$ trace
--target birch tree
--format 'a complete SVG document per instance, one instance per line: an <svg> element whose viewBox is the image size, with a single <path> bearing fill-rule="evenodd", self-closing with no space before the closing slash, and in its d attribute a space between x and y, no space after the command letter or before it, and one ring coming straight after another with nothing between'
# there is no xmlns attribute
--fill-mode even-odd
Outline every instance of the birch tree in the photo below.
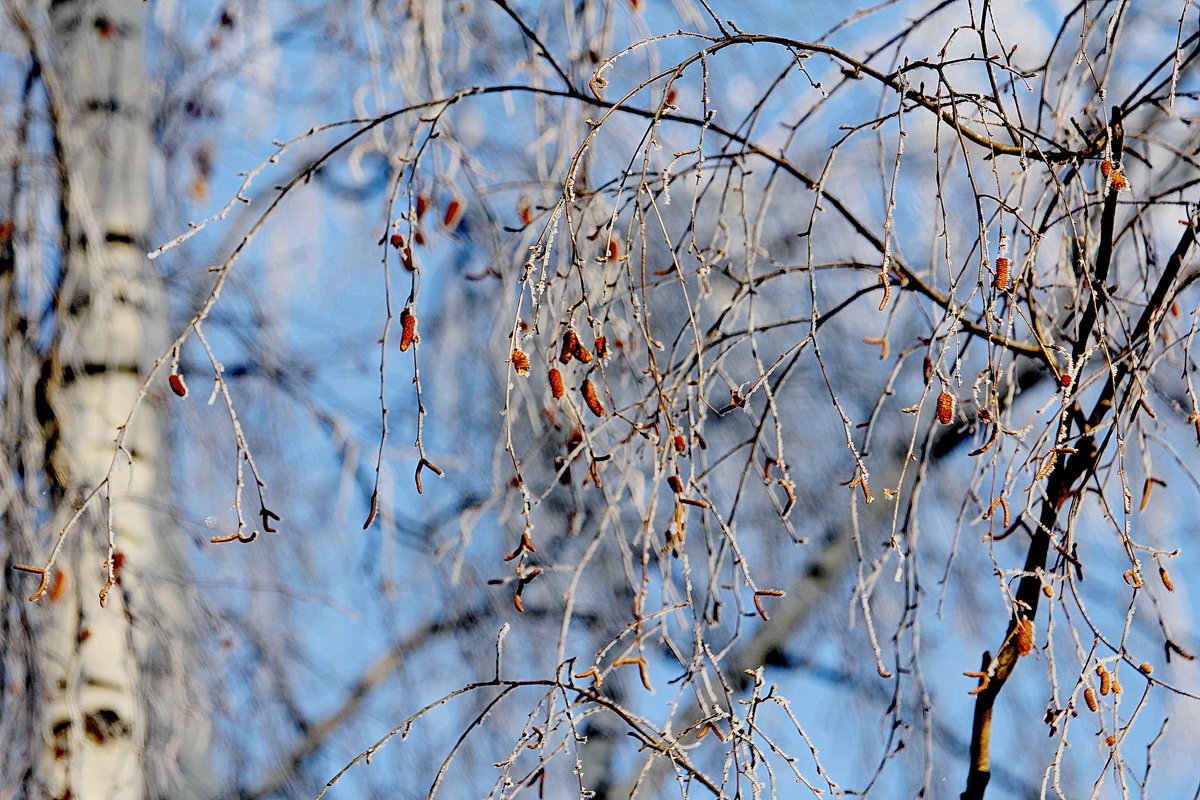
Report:
<svg viewBox="0 0 1200 800"><path fill-rule="evenodd" d="M68 2L44 4L10 4L8 19L28 46L22 107L14 115L20 133L9 155L6 217L11 225L4 297L9 354L5 403L11 424L6 426L5 552L18 573L37 580L20 588L10 574L5 619L5 742L5 775L26 775L18 796L100 798L187 797L204 785L197 774L183 775L204 747L204 720L183 718L182 676L188 663L189 626L181 595L180 539L165 525L164 434L160 395L147 396L144 381L169 341L161 282L145 256L152 204L148 174L153 146L143 61L143 2ZM15 591L29 595L28 604L16 605Z"/></svg>

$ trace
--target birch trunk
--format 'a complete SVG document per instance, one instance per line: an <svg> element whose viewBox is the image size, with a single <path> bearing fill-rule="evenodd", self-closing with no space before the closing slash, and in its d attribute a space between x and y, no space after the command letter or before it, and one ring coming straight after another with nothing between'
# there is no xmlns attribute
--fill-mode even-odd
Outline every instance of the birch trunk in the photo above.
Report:
<svg viewBox="0 0 1200 800"><path fill-rule="evenodd" d="M165 522L164 427L157 402L138 397L143 376L168 339L162 283L144 256L150 215L149 158L153 150L143 55L143 0L69 0L50 4L49 40L39 55L59 152L65 226L53 341L43 373L43 409L52 525L43 526L25 560L45 559L65 526L49 589L28 613L33 661L28 679L39 746L29 753L28 797L129 800L151 796L188 797L199 790L178 750L189 737L196 755L205 736L183 720L180 684L189 638L180 596L180 538ZM81 505L85 510L74 525L68 523ZM132 424L122 427L135 408Z"/></svg>

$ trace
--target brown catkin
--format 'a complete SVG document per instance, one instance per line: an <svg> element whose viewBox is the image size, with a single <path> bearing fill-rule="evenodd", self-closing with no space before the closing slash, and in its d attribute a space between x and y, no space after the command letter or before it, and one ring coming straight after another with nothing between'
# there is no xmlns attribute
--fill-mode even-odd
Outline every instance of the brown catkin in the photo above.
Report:
<svg viewBox="0 0 1200 800"><path fill-rule="evenodd" d="M994 286L997 290L1005 291L1008 288L1009 280L1010 259L1001 255L996 260L995 266L996 270Z"/></svg>
<svg viewBox="0 0 1200 800"><path fill-rule="evenodd" d="M564 394L564 388L563 379L560 371L556 368L550 368L548 374L549 381L553 397L556 399L562 398Z"/></svg>
<svg viewBox="0 0 1200 800"><path fill-rule="evenodd" d="M1174 591L1174 586L1170 576L1166 569L1160 566L1159 571L1160 579L1164 586L1169 591Z"/></svg>
<svg viewBox="0 0 1200 800"><path fill-rule="evenodd" d="M400 315L401 329L401 336L399 346L401 351L407 351L416 340L416 335L417 319L408 306L405 306Z"/></svg>
<svg viewBox="0 0 1200 800"><path fill-rule="evenodd" d="M564 364L569 363L576 354L576 351L579 346L578 338L576 332L571 328L567 328L563 334L560 349L559 358L560 362Z"/></svg>
<svg viewBox="0 0 1200 800"><path fill-rule="evenodd" d="M1020 619L1017 628L1017 648L1019 655L1024 656L1029 655L1033 648L1034 642L1034 633L1033 622L1028 619Z"/></svg>
<svg viewBox="0 0 1200 800"><path fill-rule="evenodd" d="M582 384L581 391L586 404L593 414L598 417L603 417L605 414L605 410L597 395L596 390L593 384L589 379L585 379Z"/></svg>
<svg viewBox="0 0 1200 800"><path fill-rule="evenodd" d="M948 424L953 421L954 411L954 396L948 392L944 391L938 395L936 406L936 416L939 422L943 424Z"/></svg>
<svg viewBox="0 0 1200 800"><path fill-rule="evenodd" d="M1098 704L1096 699L1094 690L1089 687L1084 690L1084 700L1090 711L1096 712L1098 708Z"/></svg>
<svg viewBox="0 0 1200 800"><path fill-rule="evenodd" d="M515 349L510 356L510 360L515 370L519 375L524 376L528 374L530 369L530 362L528 357L521 349Z"/></svg>
<svg viewBox="0 0 1200 800"><path fill-rule="evenodd" d="M462 214L463 209L463 205L461 201L455 198L448 203L443 220L444 227L451 228L456 226Z"/></svg>
<svg viewBox="0 0 1200 800"><path fill-rule="evenodd" d="M1100 694L1106 696L1111 692L1111 676L1107 669L1101 664L1097 664L1096 671L1100 679Z"/></svg>

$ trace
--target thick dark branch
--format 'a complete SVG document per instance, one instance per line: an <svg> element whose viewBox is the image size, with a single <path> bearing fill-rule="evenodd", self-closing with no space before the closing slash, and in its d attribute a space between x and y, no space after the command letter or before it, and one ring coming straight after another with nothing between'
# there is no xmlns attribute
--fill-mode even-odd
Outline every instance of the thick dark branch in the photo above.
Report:
<svg viewBox="0 0 1200 800"><path fill-rule="evenodd" d="M1180 275L1184 261L1196 240L1196 225L1200 223L1200 217L1192 217L1174 250L1134 330L1128 356L1117 365L1112 378L1106 383L1086 421L1083 433L1070 457L1060 462L1050 473L1036 528L1033 533L1003 645L995 659L985 659L986 685L977 695L972 734L971 763L966 789L960 796L962 800L983 800L989 776L989 743L992 711L996 698L1019 660L1016 630L1023 620L1035 620L1041 595L1042 573L1045 569L1053 538L1053 530L1063 504L1073 495L1075 486L1093 475L1116 425L1110 425L1103 442L1097 445L1094 433L1110 412L1118 413L1113 401L1119 389L1126 387L1132 372L1143 359L1153 340L1152 329L1166 311L1165 302Z"/></svg>
<svg viewBox="0 0 1200 800"><path fill-rule="evenodd" d="M1100 230L1100 237L1093 273L1085 285L1087 304L1078 329L1072 356L1077 361L1087 349L1091 334L1096 324L1100 310L1105 305L1108 291L1106 284L1111 266L1115 234L1115 220L1119 189L1114 180L1109 180L1103 207ZM1113 109L1111 125L1112 133L1112 170L1116 170L1123 147L1124 137L1121 108Z"/></svg>

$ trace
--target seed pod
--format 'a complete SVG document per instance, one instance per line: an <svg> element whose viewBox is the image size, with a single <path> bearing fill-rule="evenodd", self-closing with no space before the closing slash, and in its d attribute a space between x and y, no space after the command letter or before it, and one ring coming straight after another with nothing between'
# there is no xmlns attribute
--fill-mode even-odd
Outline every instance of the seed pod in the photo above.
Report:
<svg viewBox="0 0 1200 800"><path fill-rule="evenodd" d="M1143 674L1150 675L1153 671L1152 665L1148 662L1144 662L1140 664L1139 669Z"/></svg>
<svg viewBox="0 0 1200 800"><path fill-rule="evenodd" d="M401 329L401 335L399 347L402 352L408 350L417 339L416 335L417 319L408 306L405 306L400 315Z"/></svg>
<svg viewBox="0 0 1200 800"><path fill-rule="evenodd" d="M1034 633L1033 622L1028 619L1020 619L1016 630L1017 634L1017 649L1020 656L1027 656L1032 651L1034 643Z"/></svg>
<svg viewBox="0 0 1200 800"><path fill-rule="evenodd" d="M524 376L529 373L530 365L529 358L524 352L519 349L514 349L510 357L511 362L518 375Z"/></svg>
<svg viewBox="0 0 1200 800"><path fill-rule="evenodd" d="M996 260L995 265L996 271L994 283L994 287L998 290L1003 291L1008 288L1009 276L1010 259L1001 255Z"/></svg>
<svg viewBox="0 0 1200 800"><path fill-rule="evenodd" d="M1106 696L1111 692L1112 682L1111 675L1102 664L1097 664L1096 671L1100 679L1100 694Z"/></svg>
<svg viewBox="0 0 1200 800"><path fill-rule="evenodd" d="M417 197L415 208L416 215L418 219L422 218L428 209L429 201L428 196L422 194Z"/></svg>
<svg viewBox="0 0 1200 800"><path fill-rule="evenodd" d="M168 379L170 387L174 394L181 398L187 396L188 390L181 374L171 373Z"/></svg>
<svg viewBox="0 0 1200 800"><path fill-rule="evenodd" d="M605 414L605 410L597 395L594 385L589 379L585 379L582 384L581 389L585 402L593 414L598 417L603 417Z"/></svg>
<svg viewBox="0 0 1200 800"><path fill-rule="evenodd" d="M405 242L404 237L399 234L392 234L389 239L391 246L398 250L404 246Z"/></svg>
<svg viewBox="0 0 1200 800"><path fill-rule="evenodd" d="M608 357L608 351L606 337L602 336L597 336L595 339L595 346L596 356L602 359Z"/></svg>
<svg viewBox="0 0 1200 800"><path fill-rule="evenodd" d="M1166 569L1160 566L1159 571L1160 579L1164 586L1169 591L1174 591L1174 586L1170 576Z"/></svg>
<svg viewBox="0 0 1200 800"><path fill-rule="evenodd" d="M574 353L574 355L580 362L585 364L590 362L593 358L592 354L576 339L576 347Z"/></svg>
<svg viewBox="0 0 1200 800"><path fill-rule="evenodd" d="M569 363L575 355L579 345L577 335L572 328L567 328L563 334L560 346L559 361L564 364Z"/></svg>
<svg viewBox="0 0 1200 800"><path fill-rule="evenodd" d="M943 424L948 424L953 421L955 403L953 395L948 392L944 391L939 394L937 399L936 410L936 416L939 422Z"/></svg>
<svg viewBox="0 0 1200 800"><path fill-rule="evenodd" d="M1105 739L1105 744L1109 747L1115 746L1117 740L1114 735L1108 735Z"/></svg>
<svg viewBox="0 0 1200 800"><path fill-rule="evenodd" d="M682 483L680 479L677 475L670 475L667 480L668 484L673 492L676 494L682 493L683 489Z"/></svg>
<svg viewBox="0 0 1200 800"><path fill-rule="evenodd" d="M1096 712L1098 708L1098 704L1096 699L1094 690L1089 687L1085 689L1084 696L1084 700L1090 711Z"/></svg>
<svg viewBox="0 0 1200 800"><path fill-rule="evenodd" d="M686 451L686 442L684 436L680 434L678 434L673 437L674 446L677 452L682 453Z"/></svg>
<svg viewBox="0 0 1200 800"><path fill-rule="evenodd" d="M562 375L557 368L550 368L548 374L549 381L553 397L556 399L562 398L564 394L564 388Z"/></svg>

